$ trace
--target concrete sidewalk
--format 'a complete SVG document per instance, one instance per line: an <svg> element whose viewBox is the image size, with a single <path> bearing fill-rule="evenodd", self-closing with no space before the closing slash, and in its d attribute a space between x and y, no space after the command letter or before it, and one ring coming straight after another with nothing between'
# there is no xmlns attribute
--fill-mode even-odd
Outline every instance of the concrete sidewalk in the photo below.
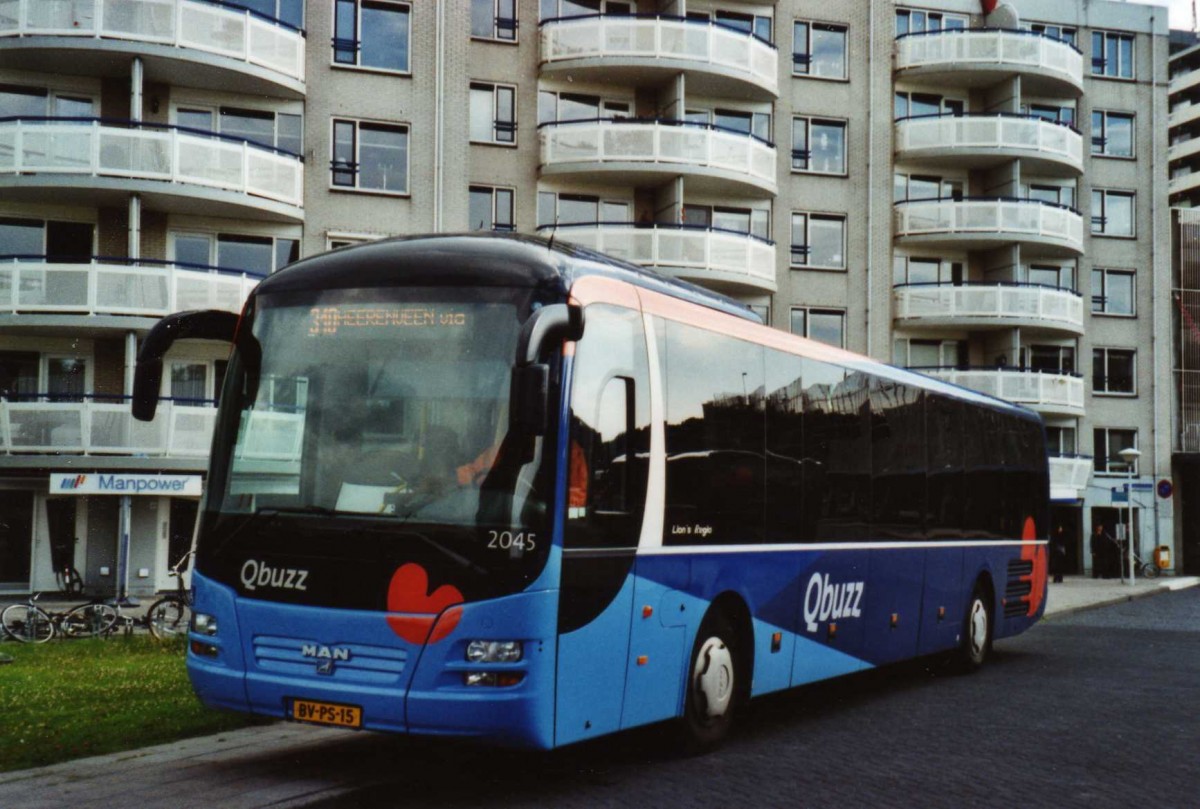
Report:
<svg viewBox="0 0 1200 809"><path fill-rule="evenodd" d="M196 807L231 809L287 809L321 803L327 805L363 785L347 780L348 764L378 745L380 737L367 733L355 733L290 723L279 723L69 762L48 767L0 774L0 806L4 809L107 809L122 804L142 809ZM1046 614L1048 621L1071 613L1199 585L1198 577L1170 577L1128 585L1116 580L1068 577L1063 583L1049 583Z"/></svg>
<svg viewBox="0 0 1200 809"><path fill-rule="evenodd" d="M1094 579L1082 576L1067 576L1062 583L1049 583L1045 616L1051 618L1080 611L1128 601L1139 598L1200 585L1200 577L1179 576L1165 577L1149 580L1138 576L1135 584L1131 585L1118 579Z"/></svg>

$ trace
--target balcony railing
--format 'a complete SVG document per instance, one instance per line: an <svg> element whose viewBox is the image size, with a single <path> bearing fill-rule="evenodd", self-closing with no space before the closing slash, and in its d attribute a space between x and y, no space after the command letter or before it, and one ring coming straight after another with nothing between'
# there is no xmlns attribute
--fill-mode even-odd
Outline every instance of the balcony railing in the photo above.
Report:
<svg viewBox="0 0 1200 809"><path fill-rule="evenodd" d="M272 200L299 207L303 200L303 161L300 156L254 142L180 127L96 118L48 118L0 118L0 175L46 174L118 177L209 187Z"/></svg>
<svg viewBox="0 0 1200 809"><path fill-rule="evenodd" d="M1093 470L1093 456L1073 455L1051 455L1049 459L1050 487L1050 500L1075 500L1084 498Z"/></svg>
<svg viewBox="0 0 1200 809"><path fill-rule="evenodd" d="M1082 253L1084 232L1082 215L1073 208L1037 200L1013 198L976 198L957 199L920 199L895 203L895 234L897 238L937 236L967 236L973 238L992 236L1002 240L1032 240Z"/></svg>
<svg viewBox="0 0 1200 809"><path fill-rule="evenodd" d="M196 309L214 309L239 312L250 292L263 276L258 274L146 259L138 260L96 256L88 263L67 262L52 256L24 255L0 255L0 314L35 313L144 316L159 317L175 312Z"/></svg>
<svg viewBox="0 0 1200 809"><path fill-rule="evenodd" d="M1084 59L1081 51L1070 43L1052 36L1023 30L984 28L980 29L947 29L900 35L896 41L896 67L898 71L913 69L931 69L935 71L956 71L966 69L994 69L1007 72L1031 72L1052 77L1068 83L1078 90L1082 89Z"/></svg>
<svg viewBox="0 0 1200 809"><path fill-rule="evenodd" d="M586 172L599 164L616 163L641 164L662 170L678 171L684 167L729 173L774 193L776 186L776 149L773 143L742 132L712 125L673 120L599 119L592 120L552 122L539 125L541 162L543 170L570 166Z"/></svg>
<svg viewBox="0 0 1200 809"><path fill-rule="evenodd" d="M0 37L53 36L127 40L202 51L263 67L298 81L304 81L305 41L303 30L237 5L211 0L20 0L3 0L0 4Z"/></svg>
<svg viewBox="0 0 1200 809"><path fill-rule="evenodd" d="M1025 152L1030 156L1068 164L1076 171L1082 171L1083 141L1081 133L1072 127L1035 116L988 113L989 114L915 116L897 120L896 150L900 159L939 157L957 159L965 156L1012 155L1014 151Z"/></svg>
<svg viewBox="0 0 1200 809"><path fill-rule="evenodd" d="M128 397L116 395L81 394L74 396L59 394L30 394L0 399L0 451L7 453L63 453L72 454L204 457L208 455L216 412L211 400L163 398L152 422L141 422L133 418Z"/></svg>
<svg viewBox="0 0 1200 809"><path fill-rule="evenodd" d="M557 238L637 264L702 281L709 278L731 284L739 284L759 290L775 291L775 246L773 242L744 233L697 226L668 224L638 224L622 222L572 223L538 230L543 235L554 233Z"/></svg>
<svg viewBox="0 0 1200 809"><path fill-rule="evenodd" d="M899 321L938 320L948 322L970 321L977 326L979 320L990 321L1002 325L1010 321L1035 321L1039 327L1059 328L1082 333L1084 313L1083 297L1075 291L1040 285L1007 283L970 283L958 285L935 283L898 284L894 290L894 320Z"/></svg>
<svg viewBox="0 0 1200 809"><path fill-rule="evenodd" d="M951 368L934 366L909 369L979 392L1046 412L1079 415L1083 414L1085 402L1083 377L1077 374L1051 372L1017 368Z"/></svg>
<svg viewBox="0 0 1200 809"><path fill-rule="evenodd" d="M582 59L619 59L625 62L644 62L647 68L664 61L690 66L694 69L736 76L776 94L778 87L778 52L774 45L749 33L711 21L663 15L604 15L569 16L541 22L541 58L545 66Z"/></svg>

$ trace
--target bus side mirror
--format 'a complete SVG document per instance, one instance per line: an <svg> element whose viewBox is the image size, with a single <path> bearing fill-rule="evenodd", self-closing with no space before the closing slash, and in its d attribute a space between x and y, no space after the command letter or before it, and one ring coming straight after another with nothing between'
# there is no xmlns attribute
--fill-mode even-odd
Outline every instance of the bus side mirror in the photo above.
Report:
<svg viewBox="0 0 1200 809"><path fill-rule="evenodd" d="M581 307L564 304L552 304L537 310L523 325L519 336L516 362L512 374L510 397L510 429L527 436L540 436L545 434L548 412L549 366L539 361L546 351L564 341L577 341L582 337L584 329L583 311Z"/></svg>
<svg viewBox="0 0 1200 809"><path fill-rule="evenodd" d="M133 388L132 413L135 418L142 421L150 421L155 417L162 377L164 355L178 339L206 339L233 342L239 318L237 314L225 311L205 310L176 313L163 318L151 330L143 342L138 354Z"/></svg>

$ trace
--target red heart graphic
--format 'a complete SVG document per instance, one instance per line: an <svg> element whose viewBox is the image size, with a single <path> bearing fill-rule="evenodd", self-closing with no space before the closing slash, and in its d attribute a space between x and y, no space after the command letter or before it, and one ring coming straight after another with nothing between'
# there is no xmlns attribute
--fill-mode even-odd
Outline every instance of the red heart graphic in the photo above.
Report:
<svg viewBox="0 0 1200 809"><path fill-rule="evenodd" d="M450 634L461 619L462 610L453 606L462 603L464 599L460 591L452 585L443 585L431 593L428 592L428 574L422 566L414 563L406 563L396 570L390 582L387 600L388 611L408 614L387 617L388 624L399 637L413 644L436 643ZM434 623L440 613L441 617L434 629Z"/></svg>
<svg viewBox="0 0 1200 809"><path fill-rule="evenodd" d="M1023 598L1028 600L1028 608L1027 615L1031 616L1035 615L1045 596L1047 575L1048 559L1045 545L1032 544L1037 538L1036 523L1032 517L1028 517L1023 526L1022 539L1028 543L1022 549L1021 559L1032 562L1032 570L1030 574L1021 577L1021 581L1029 581L1031 586L1030 594Z"/></svg>

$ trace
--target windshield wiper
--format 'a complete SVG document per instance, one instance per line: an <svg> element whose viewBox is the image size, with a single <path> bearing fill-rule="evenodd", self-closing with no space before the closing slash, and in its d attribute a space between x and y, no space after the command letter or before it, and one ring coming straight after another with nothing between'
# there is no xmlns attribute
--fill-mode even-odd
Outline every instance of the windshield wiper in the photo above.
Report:
<svg viewBox="0 0 1200 809"><path fill-rule="evenodd" d="M394 529L368 529L363 533L393 536L408 536L415 537L444 555L459 565L479 575L491 575L489 570L475 563L468 558L417 532L409 530L398 532Z"/></svg>

